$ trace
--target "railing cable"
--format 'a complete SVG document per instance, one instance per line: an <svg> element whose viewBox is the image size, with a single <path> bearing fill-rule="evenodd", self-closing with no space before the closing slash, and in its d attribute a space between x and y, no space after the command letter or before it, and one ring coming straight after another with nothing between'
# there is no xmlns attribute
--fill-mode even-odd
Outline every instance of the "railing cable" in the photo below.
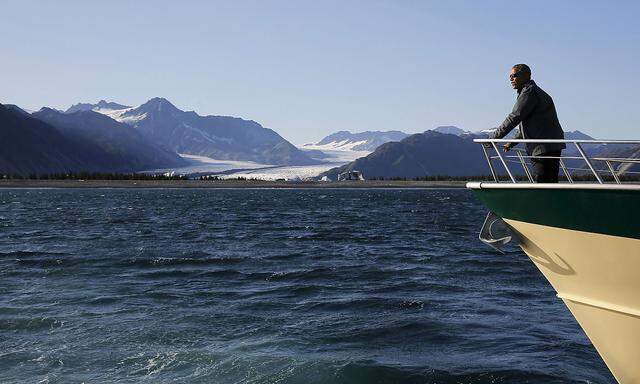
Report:
<svg viewBox="0 0 640 384"><path fill-rule="evenodd" d="M610 161L608 159L606 162L607 166L609 169L613 177L617 184L620 184L620 180L618 177L618 176L612 166Z"/></svg>
<svg viewBox="0 0 640 384"><path fill-rule="evenodd" d="M564 174L569 183L573 183L573 180L562 158L560 158L559 161Z"/></svg>
<svg viewBox="0 0 640 384"><path fill-rule="evenodd" d="M483 143L482 147L485 157L490 168L490 170L495 182L498 183L499 183L499 178L498 178L493 165L491 158L488 154L487 149Z"/></svg>
<svg viewBox="0 0 640 384"><path fill-rule="evenodd" d="M577 142L574 143L587 165L590 169L595 177L599 184L603 184L602 180L594 168L591 162L579 143Z"/></svg>
<svg viewBox="0 0 640 384"><path fill-rule="evenodd" d="M497 154L504 167L512 182L513 183L517 183L516 180L512 174L504 159L500 153L500 152L495 142L493 142L491 143Z"/></svg>
<svg viewBox="0 0 640 384"><path fill-rule="evenodd" d="M605 183L602 175L607 176L607 181L611 180L608 175L609 173L615 183L622 184L621 177L625 175L633 175L640 174L640 172L631 170L634 164L640 164L640 158L634 157L623 158L619 157L589 157L581 144L613 144L640 145L640 141L626 140L580 140L546 139L537 140L531 139L474 139L474 142L483 143L483 153L491 171L495 183L500 183L500 178L492 160L497 158L502 164L511 182L518 183L516 178L509 167L508 163L516 163L521 165L529 182L534 182L532 173L525 159L557 159L566 179L570 183L574 183L574 176L581 177L580 173L585 172L592 175L600 185ZM520 149L514 149L515 155L502 155L496 143L562 143L575 145L578 153L567 156L530 156ZM578 164L584 162L586 167L573 167L566 163L569 159ZM605 163L606 169L596 167L597 162ZM495 155L489 155L488 147L496 151ZM615 166L618 162L621 166Z"/></svg>

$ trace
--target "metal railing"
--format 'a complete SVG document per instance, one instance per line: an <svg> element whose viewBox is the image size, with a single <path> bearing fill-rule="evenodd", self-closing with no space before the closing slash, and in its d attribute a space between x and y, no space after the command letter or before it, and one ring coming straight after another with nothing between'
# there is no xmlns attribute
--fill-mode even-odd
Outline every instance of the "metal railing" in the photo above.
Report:
<svg viewBox="0 0 640 384"><path fill-rule="evenodd" d="M624 164L640 164L640 158L605 157L599 156L590 157L583 147L585 145L603 145L607 146L624 145L631 145L636 146L640 156L640 140L575 140L553 139L474 139L474 142L482 144L484 154L495 182L500 182L493 160L499 160L512 183L517 183L516 177L509 167L508 163L516 163L521 165L530 184L534 182L532 173L525 159L557 159L567 182L574 183L574 177L578 171L582 175L586 173L592 175L599 184L605 183L604 175L610 175L614 183L622 184L621 175L640 174L639 172L621 169ZM553 144L563 143L567 145L567 152L572 144L577 151L576 155L560 156L531 156L521 149L512 149L514 155L508 155L509 151L502 154L498 144L516 143ZM567 165L567 160L573 160L585 162L586 168ZM606 164L606 169L597 168L597 164ZM489 150L495 151L495 155L490 155Z"/></svg>

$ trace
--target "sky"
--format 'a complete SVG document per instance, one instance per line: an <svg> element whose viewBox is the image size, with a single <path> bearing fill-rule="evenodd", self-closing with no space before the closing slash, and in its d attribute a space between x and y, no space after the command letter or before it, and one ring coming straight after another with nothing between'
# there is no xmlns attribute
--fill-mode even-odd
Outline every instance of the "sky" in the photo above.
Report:
<svg viewBox="0 0 640 384"><path fill-rule="evenodd" d="M57 1L1 0L0 33L3 37L0 65L0 103L12 103L33 111L45 106L64 109L77 102L96 102L102 99L136 106L153 97L165 97L182 110L194 110L202 115L228 115L254 120L296 144L315 142L334 131L399 130L414 134L443 125L454 125L472 131L498 126L511 109L516 97L507 80L512 64L530 64L535 82L553 97L564 130L579 130L601 139L640 139L640 75L638 71L640 60L640 2L570 1L355 1L350 0L230 1Z"/></svg>

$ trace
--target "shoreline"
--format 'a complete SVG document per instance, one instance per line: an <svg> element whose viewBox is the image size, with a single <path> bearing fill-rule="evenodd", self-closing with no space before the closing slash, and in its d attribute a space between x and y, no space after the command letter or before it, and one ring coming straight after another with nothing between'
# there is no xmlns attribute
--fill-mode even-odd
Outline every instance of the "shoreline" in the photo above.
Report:
<svg viewBox="0 0 640 384"><path fill-rule="evenodd" d="M266 189L274 188L281 189L373 189L414 188L418 189L433 188L465 188L466 181L410 181L398 180L380 181L376 180L368 181L326 182L314 181L302 182L239 180L27 180L1 179L0 184L0 189L13 188L149 188L220 189L228 188L241 189L247 188Z"/></svg>

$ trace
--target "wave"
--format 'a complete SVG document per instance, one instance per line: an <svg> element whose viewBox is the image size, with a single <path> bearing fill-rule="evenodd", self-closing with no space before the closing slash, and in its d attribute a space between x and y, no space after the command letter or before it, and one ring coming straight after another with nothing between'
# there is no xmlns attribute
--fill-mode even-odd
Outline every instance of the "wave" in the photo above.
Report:
<svg viewBox="0 0 640 384"><path fill-rule="evenodd" d="M21 331L25 330L34 331L48 329L60 328L64 325L64 321L51 317L8 317L0 318L0 328L4 331Z"/></svg>
<svg viewBox="0 0 640 384"><path fill-rule="evenodd" d="M21 251L20 250L16 251L0 252L0 258L5 257L21 257L42 256L57 256L68 255L68 253L60 252L38 251Z"/></svg>
<svg viewBox="0 0 640 384"><path fill-rule="evenodd" d="M204 257L200 258L192 257L157 257L153 258L134 258L127 261L125 265L134 267L145 268L149 267L153 268L171 266L184 266L223 265L228 265L241 263L249 259L246 257Z"/></svg>

